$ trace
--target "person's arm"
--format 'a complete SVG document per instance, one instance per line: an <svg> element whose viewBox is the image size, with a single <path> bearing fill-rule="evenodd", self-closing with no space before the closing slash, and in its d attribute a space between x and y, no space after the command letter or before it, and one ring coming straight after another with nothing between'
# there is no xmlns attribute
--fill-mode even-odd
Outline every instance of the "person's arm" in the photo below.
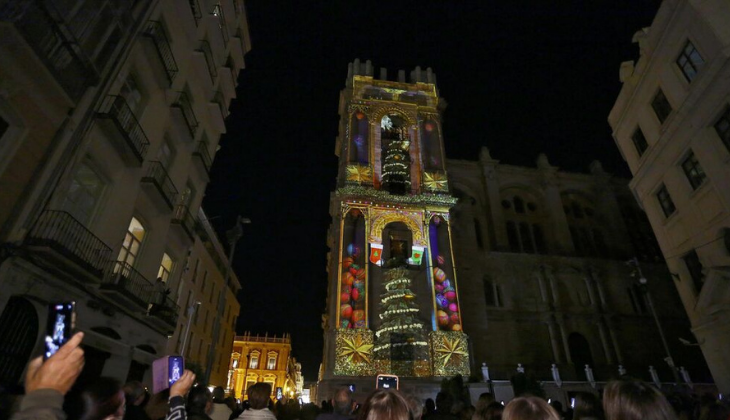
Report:
<svg viewBox="0 0 730 420"><path fill-rule="evenodd" d="M193 384L196 376L189 370L185 370L183 374L178 381L175 382L170 389L169 410L165 420L186 420L187 418L185 407L185 400L184 398Z"/></svg>
<svg viewBox="0 0 730 420"><path fill-rule="evenodd" d="M19 411L13 415L12 420L64 420L66 416L62 409L64 397L80 374L84 364L83 350L79 347L83 337L83 333L77 333L52 356L44 362L40 356L30 362L27 369L25 384L26 395L22 400Z"/></svg>

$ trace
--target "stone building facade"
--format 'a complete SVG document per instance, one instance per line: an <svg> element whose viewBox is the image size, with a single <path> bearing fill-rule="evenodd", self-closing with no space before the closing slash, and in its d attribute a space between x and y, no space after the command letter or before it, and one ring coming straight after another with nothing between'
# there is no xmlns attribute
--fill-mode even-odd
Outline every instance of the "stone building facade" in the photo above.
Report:
<svg viewBox="0 0 730 420"><path fill-rule="evenodd" d="M129 379L150 380L150 362L166 353L169 338L178 328L179 309L187 303L179 293L186 259L209 258L210 252L195 244L206 235L198 224L198 211L231 100L236 96L235 85L251 43L242 0L162 0L139 2L76 0L65 2L5 1L0 7L0 138L0 342L9 343L0 356L0 383L17 384L30 357L41 353L48 302L74 300L77 305L77 329L86 332L84 342L86 363L80 381L105 375L124 381Z"/></svg>
<svg viewBox="0 0 730 420"><path fill-rule="evenodd" d="M650 220L684 308L691 322L694 337L685 337L686 345L699 345L721 392L730 393L730 286L730 138L730 33L727 23L730 18L730 5L725 1L668 1L663 1L651 26L634 34L633 42L638 44L640 56L637 62L629 61L621 64L620 75L623 86L608 119L617 145L632 171L631 190Z"/></svg>

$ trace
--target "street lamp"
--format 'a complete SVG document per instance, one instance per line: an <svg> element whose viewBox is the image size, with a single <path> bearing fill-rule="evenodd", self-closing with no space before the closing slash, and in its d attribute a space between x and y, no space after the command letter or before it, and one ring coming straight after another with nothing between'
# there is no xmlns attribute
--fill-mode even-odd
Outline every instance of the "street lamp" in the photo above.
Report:
<svg viewBox="0 0 730 420"><path fill-rule="evenodd" d="M238 215L235 226L226 232L229 245L229 251L228 262L224 279L224 284L219 293L218 306L216 315L213 326L213 332L211 345L208 350L207 363L205 374L205 384L209 383L213 362L215 348L217 344L220 330L220 323L224 312L226 292L232 269L232 261L237 243L243 235L243 224L250 224L251 220Z"/></svg>
<svg viewBox="0 0 730 420"><path fill-rule="evenodd" d="M635 269L639 277L639 287L646 297L648 305L657 327L666 355L665 359L664 359L671 369L676 385L680 383L680 379L666 339L659 319L656 313L652 298L647 286L648 280L644 276L639 263L638 259L635 257L626 263L636 268Z"/></svg>
<svg viewBox="0 0 730 420"><path fill-rule="evenodd" d="M198 306L201 305L201 301L196 301L189 306L187 310L188 312L188 318L184 337L180 354L184 356L185 355L185 351L187 344L193 317L194 314Z"/></svg>

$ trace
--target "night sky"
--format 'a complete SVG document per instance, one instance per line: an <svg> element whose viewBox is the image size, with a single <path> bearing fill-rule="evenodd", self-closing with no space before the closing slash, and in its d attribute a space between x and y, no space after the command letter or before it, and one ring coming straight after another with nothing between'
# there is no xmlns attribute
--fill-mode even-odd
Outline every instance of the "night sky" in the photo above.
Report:
<svg viewBox="0 0 730 420"><path fill-rule="evenodd" d="M344 85L349 61L370 59L376 71L385 66L392 81L399 70L432 67L437 76L439 93L449 103L444 116L445 147L448 158L476 160L481 146L488 146L493 157L507 164L533 166L538 153L545 152L552 164L568 171L587 172L589 162L599 158L608 172L628 178L629 173L615 146L606 119L620 89L618 74L620 62L638 58L638 46L630 42L634 32L649 25L659 6L659 0L467 1L407 1L382 2L315 0L304 1L251 0L246 3L252 43L227 122L228 129L214 163L203 206L223 239L239 214L252 219L237 247L233 266L243 286L237 330L273 334L292 333L293 354L303 365L305 381L315 380L322 355L321 314L325 311L328 205L336 174L335 138L338 130L338 96Z"/></svg>

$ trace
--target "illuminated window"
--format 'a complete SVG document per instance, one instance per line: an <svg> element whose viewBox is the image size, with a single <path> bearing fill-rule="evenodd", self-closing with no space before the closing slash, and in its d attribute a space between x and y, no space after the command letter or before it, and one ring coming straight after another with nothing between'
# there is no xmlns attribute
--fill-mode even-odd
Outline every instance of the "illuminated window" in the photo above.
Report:
<svg viewBox="0 0 730 420"><path fill-rule="evenodd" d="M700 187L706 178L706 176L696 157L692 151L682 163L682 167L685 174L693 189L695 190Z"/></svg>
<svg viewBox="0 0 730 420"><path fill-rule="evenodd" d="M704 60L691 42L688 41L676 61L677 64L681 70L688 82L691 82L695 77L704 63Z"/></svg>
<svg viewBox="0 0 730 420"><path fill-rule="evenodd" d="M63 203L62 208L73 216L77 220L83 224L87 225L90 221L103 193L104 187L104 183L97 173L90 168L87 164L82 163L74 175Z"/></svg>
<svg viewBox="0 0 730 420"><path fill-rule="evenodd" d="M675 212L676 208L670 195L665 185L662 185L658 191L656 195L660 205L666 217L668 217Z"/></svg>
<svg viewBox="0 0 730 420"><path fill-rule="evenodd" d="M727 107L722 115L715 124L714 127L718 135L727 149L730 150L730 107Z"/></svg>
<svg viewBox="0 0 730 420"><path fill-rule="evenodd" d="M659 89L653 99L651 105L657 117L661 123L664 123L672 111L672 108L665 95L661 89Z"/></svg>
<svg viewBox="0 0 730 420"><path fill-rule="evenodd" d="M167 283L168 280L172 272L174 267L174 263L170 256L166 253L164 253L158 272L158 278L162 278L163 282Z"/></svg>
<svg viewBox="0 0 730 420"><path fill-rule="evenodd" d="M648 144L642 131L638 126L632 136L632 140L635 147L640 158L648 148Z"/></svg>
<svg viewBox="0 0 730 420"><path fill-rule="evenodd" d="M135 260L138 255L146 232L144 226L134 216L131 220L126 234L117 260L127 264L130 266L134 266Z"/></svg>
<svg viewBox="0 0 730 420"><path fill-rule="evenodd" d="M250 357L250 361L249 368L252 369L258 369L259 355L257 352L255 353L251 353Z"/></svg>
<svg viewBox="0 0 730 420"><path fill-rule="evenodd" d="M276 363L277 355L273 353L269 353L268 357L267 368L267 369L271 370L275 370L276 368Z"/></svg>

